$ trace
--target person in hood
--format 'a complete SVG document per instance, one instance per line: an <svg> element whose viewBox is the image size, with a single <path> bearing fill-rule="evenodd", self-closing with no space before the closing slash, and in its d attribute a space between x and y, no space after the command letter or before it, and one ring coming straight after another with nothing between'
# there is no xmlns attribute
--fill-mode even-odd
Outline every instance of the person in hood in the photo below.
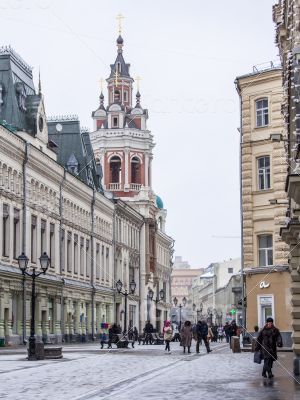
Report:
<svg viewBox="0 0 300 400"><path fill-rule="evenodd" d="M173 335L173 332L172 327L170 321L166 320L164 324L163 332L165 344L166 344L165 351L168 351L168 353L171 353L170 347L170 343L172 339Z"/></svg>
<svg viewBox="0 0 300 400"><path fill-rule="evenodd" d="M269 378L273 378L274 376L272 372L273 363L277 358L277 347L281 347L283 346L282 342L282 338L279 329L274 326L273 318L267 317L266 324L263 328L259 333L255 347L255 351L260 351L262 355L264 362L262 373L263 378L267 378L267 373Z"/></svg>

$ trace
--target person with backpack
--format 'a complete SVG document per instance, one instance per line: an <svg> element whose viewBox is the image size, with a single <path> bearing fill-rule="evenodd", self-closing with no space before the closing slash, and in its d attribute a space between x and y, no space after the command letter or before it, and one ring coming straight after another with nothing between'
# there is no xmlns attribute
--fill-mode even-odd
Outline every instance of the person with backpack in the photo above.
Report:
<svg viewBox="0 0 300 400"><path fill-rule="evenodd" d="M196 328L197 341L196 348L196 353L199 353L200 349L200 344L202 341L202 339L204 343L208 354L209 353L213 350L210 349L208 337L209 329L207 324L206 321L198 321Z"/></svg>

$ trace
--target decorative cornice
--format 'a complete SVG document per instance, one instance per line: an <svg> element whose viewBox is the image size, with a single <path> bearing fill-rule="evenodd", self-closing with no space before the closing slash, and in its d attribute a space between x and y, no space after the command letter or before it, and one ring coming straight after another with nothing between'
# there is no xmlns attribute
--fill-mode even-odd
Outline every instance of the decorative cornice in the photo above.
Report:
<svg viewBox="0 0 300 400"><path fill-rule="evenodd" d="M74 114L72 115L59 115L51 116L47 117L47 122L55 122L72 121L79 121L79 119L78 115Z"/></svg>
<svg viewBox="0 0 300 400"><path fill-rule="evenodd" d="M3 46L1 47L0 48L0 55L8 55L12 57L16 61L28 72L31 74L32 74L33 67L29 66L14 49L10 46Z"/></svg>

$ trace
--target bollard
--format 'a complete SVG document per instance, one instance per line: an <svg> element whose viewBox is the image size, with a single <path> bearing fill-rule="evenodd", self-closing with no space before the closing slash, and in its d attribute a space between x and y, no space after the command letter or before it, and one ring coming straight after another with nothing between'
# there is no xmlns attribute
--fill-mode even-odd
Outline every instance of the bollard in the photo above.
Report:
<svg viewBox="0 0 300 400"><path fill-rule="evenodd" d="M232 336L231 339L231 348L233 353L240 353L241 351L240 345L240 341L238 336Z"/></svg>

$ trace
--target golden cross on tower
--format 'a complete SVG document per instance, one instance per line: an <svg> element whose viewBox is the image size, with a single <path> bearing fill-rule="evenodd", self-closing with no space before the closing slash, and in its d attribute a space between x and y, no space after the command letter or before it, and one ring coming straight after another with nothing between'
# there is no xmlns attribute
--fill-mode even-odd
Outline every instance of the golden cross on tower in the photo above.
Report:
<svg viewBox="0 0 300 400"><path fill-rule="evenodd" d="M115 78L115 85L117 88L118 84L118 79L120 75L118 71L117 70L114 74Z"/></svg>
<svg viewBox="0 0 300 400"><path fill-rule="evenodd" d="M104 81L102 77L99 81L101 92L103 91L103 83Z"/></svg>
<svg viewBox="0 0 300 400"><path fill-rule="evenodd" d="M140 76L136 76L135 79L137 83L137 91L139 91L140 87L140 83L141 79Z"/></svg>
<svg viewBox="0 0 300 400"><path fill-rule="evenodd" d="M122 31L122 21L124 18L124 16L120 13L119 13L116 18L118 21L119 34L121 35Z"/></svg>

